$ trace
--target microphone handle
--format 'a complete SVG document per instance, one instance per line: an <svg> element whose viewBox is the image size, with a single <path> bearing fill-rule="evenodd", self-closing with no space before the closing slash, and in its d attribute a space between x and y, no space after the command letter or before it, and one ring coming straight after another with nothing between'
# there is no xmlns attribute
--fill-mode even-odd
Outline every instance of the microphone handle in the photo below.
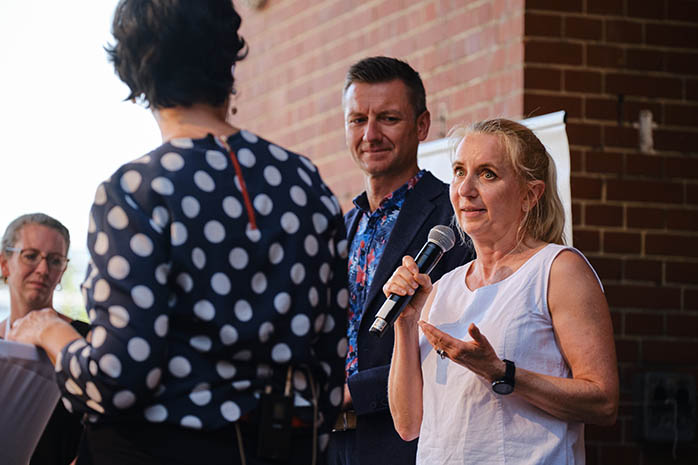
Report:
<svg viewBox="0 0 698 465"><path fill-rule="evenodd" d="M382 337L389 326L392 326L397 318L412 299L413 295L407 295L401 296L391 293L376 315L374 322L368 331ZM416 256L415 261L421 274L429 274L436 265L444 253L439 246L432 242L427 242Z"/></svg>

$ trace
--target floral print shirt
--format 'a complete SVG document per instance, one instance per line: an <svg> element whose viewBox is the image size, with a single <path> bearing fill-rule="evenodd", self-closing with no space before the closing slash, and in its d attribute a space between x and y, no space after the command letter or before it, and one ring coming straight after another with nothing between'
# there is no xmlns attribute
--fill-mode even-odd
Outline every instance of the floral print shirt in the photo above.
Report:
<svg viewBox="0 0 698 465"><path fill-rule="evenodd" d="M350 246L348 268L349 276L348 343L348 350L345 366L347 378L358 371L358 355L357 338L365 304L375 271L378 265L406 197L410 191L424 175L425 171L421 170L405 184L383 199L375 211L371 213L365 192L354 199L354 205L361 211L356 233Z"/></svg>

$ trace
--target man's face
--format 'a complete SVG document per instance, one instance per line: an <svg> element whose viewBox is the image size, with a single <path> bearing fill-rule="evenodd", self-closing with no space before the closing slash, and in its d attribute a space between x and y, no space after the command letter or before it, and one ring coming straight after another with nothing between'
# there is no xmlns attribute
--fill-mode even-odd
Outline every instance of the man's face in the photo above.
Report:
<svg viewBox="0 0 698 465"><path fill-rule="evenodd" d="M417 165L417 151L419 142L426 139L431 119L427 110L415 118L414 110L410 102L408 88L400 79L380 83L369 83L357 82L350 85L344 96L345 136L347 145L357 166L368 176L379 177L398 178L415 169Z"/></svg>

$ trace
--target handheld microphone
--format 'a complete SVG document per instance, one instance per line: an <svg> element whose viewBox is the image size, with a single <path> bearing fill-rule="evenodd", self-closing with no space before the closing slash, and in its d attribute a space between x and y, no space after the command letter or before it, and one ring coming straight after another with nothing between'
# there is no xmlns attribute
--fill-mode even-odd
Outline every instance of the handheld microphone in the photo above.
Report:
<svg viewBox="0 0 698 465"><path fill-rule="evenodd" d="M430 230L427 241L415 258L416 263L421 274L429 274L444 254L454 246L455 242L455 235L450 227L443 225L437 225ZM376 315L374 322L368 331L382 337L386 329L391 326L406 306L411 300L413 296L409 295L400 296L391 293Z"/></svg>

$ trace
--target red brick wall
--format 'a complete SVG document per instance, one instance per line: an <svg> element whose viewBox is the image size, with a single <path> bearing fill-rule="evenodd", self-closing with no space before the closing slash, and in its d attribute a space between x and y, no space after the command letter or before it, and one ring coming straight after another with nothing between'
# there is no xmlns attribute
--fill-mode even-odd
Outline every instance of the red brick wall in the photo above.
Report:
<svg viewBox="0 0 698 465"><path fill-rule="evenodd" d="M523 107L523 0L440 1L436 0L269 0L261 11L237 5L243 18L242 33L250 46L249 56L238 65L238 113L234 122L312 158L344 207L348 208L352 198L363 190L362 176L351 160L345 145L340 93L348 66L364 57L374 55L396 56L407 61L420 72L427 91L427 103L432 115L431 139L442 137L454 123L498 115L521 116Z"/></svg>
<svg viewBox="0 0 698 465"><path fill-rule="evenodd" d="M612 310L621 378L621 410L615 428L587 427L588 464L696 463L698 452L695 442L678 444L678 462L672 462L671 445L649 445L632 438L633 423L640 420L632 411L641 405L633 401L632 375L649 371L698 373L698 2L675 0L530 0L526 2L525 29L524 114L541 114L561 109L568 111L568 132L572 161L572 189L575 245L586 253L602 277ZM645 154L638 151L638 132L632 125L641 109L650 109L658 126L654 133L655 153Z"/></svg>
<svg viewBox="0 0 698 465"><path fill-rule="evenodd" d="M587 462L591 464L696 463L698 443L678 443L676 462L672 460L671 445L648 445L633 438L632 428L638 422L632 392L632 376L649 371L673 371L698 376L698 87L698 0L269 0L261 11L238 6L251 53L237 68L239 94L234 122L312 158L346 209L363 188L362 178L344 146L341 88L347 66L366 56L380 54L401 57L413 65L424 78L432 121L430 139L441 137L453 124L494 116L523 117L564 109L568 112L568 136L571 147L574 244L587 254L602 277L612 311L621 378L621 406L618 424L609 428L587 427ZM658 126L654 132L655 154L640 153L635 122L641 109L650 109Z"/></svg>

